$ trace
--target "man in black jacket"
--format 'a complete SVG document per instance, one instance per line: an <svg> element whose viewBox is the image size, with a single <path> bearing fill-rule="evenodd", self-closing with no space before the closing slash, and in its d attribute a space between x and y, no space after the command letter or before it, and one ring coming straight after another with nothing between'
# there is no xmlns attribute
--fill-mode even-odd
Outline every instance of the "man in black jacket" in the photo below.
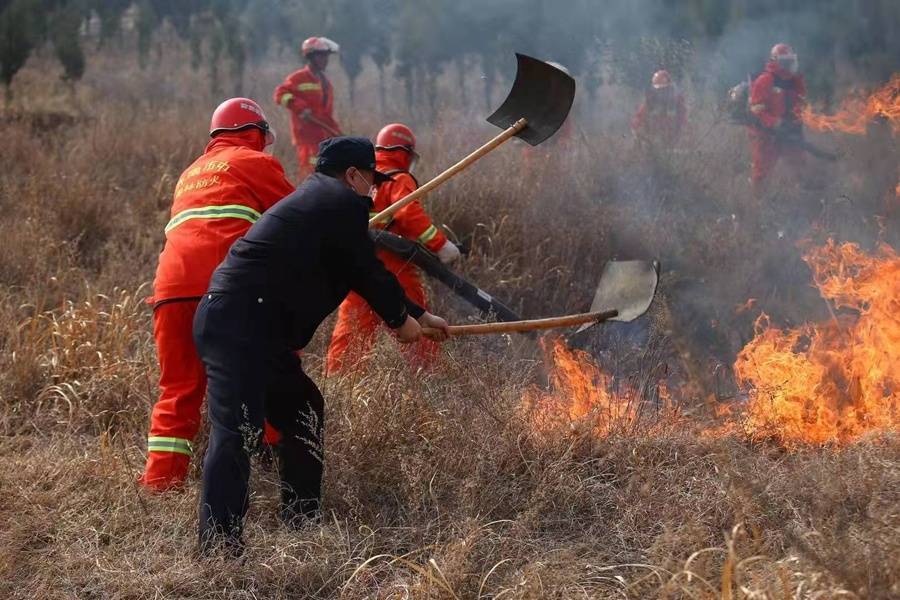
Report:
<svg viewBox="0 0 900 600"><path fill-rule="evenodd" d="M276 449L282 492L282 519L294 526L318 514L322 467L323 398L313 381L304 373L296 352L307 344L321 322L337 308L351 289L363 297L403 342L416 341L422 334L421 325L447 332L447 323L408 300L394 276L378 260L367 230L372 187L387 177L375 170L374 147L366 138L339 137L321 142L316 171L291 194L274 205L234 244L211 278L209 290L199 305L194 322L194 337L208 376L208 413L212 428L204 465L199 527L201 549L208 551L222 544L234 552L240 552L243 521L248 502L249 456L260 446L264 418L281 434Z"/></svg>

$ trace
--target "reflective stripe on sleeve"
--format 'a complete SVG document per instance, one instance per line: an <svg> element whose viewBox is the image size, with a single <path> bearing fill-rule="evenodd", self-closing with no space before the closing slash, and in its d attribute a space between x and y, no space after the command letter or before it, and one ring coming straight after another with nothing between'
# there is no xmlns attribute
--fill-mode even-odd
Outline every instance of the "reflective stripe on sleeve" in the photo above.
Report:
<svg viewBox="0 0 900 600"><path fill-rule="evenodd" d="M750 106L750 111L753 113L758 113L763 111L767 108L765 104L755 104Z"/></svg>
<svg viewBox="0 0 900 600"><path fill-rule="evenodd" d="M154 437L148 437L148 452L164 452L184 454L188 456L193 456L191 441L182 438L166 437Z"/></svg>
<svg viewBox="0 0 900 600"><path fill-rule="evenodd" d="M298 92L321 91L321 84L315 83L300 83L297 87Z"/></svg>
<svg viewBox="0 0 900 600"><path fill-rule="evenodd" d="M426 244L432 240L437 236L438 232L437 228L433 225L431 225L417 238L419 243Z"/></svg>
<svg viewBox="0 0 900 600"><path fill-rule="evenodd" d="M281 98L280 103L283 107L287 107L289 103L294 97L294 95L290 93L285 93Z"/></svg>
<svg viewBox="0 0 900 600"><path fill-rule="evenodd" d="M242 205L218 205L188 209L181 212L174 216L165 227L165 232L167 233L179 225L191 219L203 219L234 218L246 220L251 223L255 223L261 216L259 212L250 207Z"/></svg>

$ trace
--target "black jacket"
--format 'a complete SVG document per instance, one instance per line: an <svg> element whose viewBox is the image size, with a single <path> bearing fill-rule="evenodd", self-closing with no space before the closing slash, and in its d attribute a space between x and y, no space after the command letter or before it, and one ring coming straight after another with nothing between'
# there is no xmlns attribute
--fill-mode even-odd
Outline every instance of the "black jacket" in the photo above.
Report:
<svg viewBox="0 0 900 600"><path fill-rule="evenodd" d="M306 345L321 322L337 308L351 290L362 296L390 327L397 328L404 323L409 313L416 319L425 311L406 298L401 286L376 256L374 245L368 235L368 218L371 200L354 192L339 180L317 173L304 181L295 192L281 200L263 214L244 236L236 241L212 276L209 291L215 293L260 295L274 309L275 329L288 347L298 349Z"/></svg>

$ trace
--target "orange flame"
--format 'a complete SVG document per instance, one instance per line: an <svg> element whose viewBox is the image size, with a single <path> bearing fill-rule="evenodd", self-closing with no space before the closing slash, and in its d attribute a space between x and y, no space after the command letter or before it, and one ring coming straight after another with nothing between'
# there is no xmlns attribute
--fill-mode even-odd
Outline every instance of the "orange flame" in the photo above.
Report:
<svg viewBox="0 0 900 600"><path fill-rule="evenodd" d="M811 129L819 131L832 131L858 135L866 134L867 125L875 119L880 118L889 122L895 135L900 134L900 73L895 73L888 83L868 96L855 92L842 101L840 108L834 115L817 114L811 107L806 106L801 115L802 122Z"/></svg>
<svg viewBox="0 0 900 600"><path fill-rule="evenodd" d="M547 430L560 423L589 428L595 435L604 436L613 433L633 430L641 421L641 402L649 395L626 384L618 383L598 366L591 355L583 351L570 349L560 340L555 340L549 350L544 349L552 363L549 390L533 388L525 394L525 403L535 408L536 424L539 429ZM670 393L663 383L655 389L659 403L667 414L674 412Z"/></svg>
<svg viewBox="0 0 900 600"><path fill-rule="evenodd" d="M847 443L867 433L895 430L900 426L900 257L892 247L882 243L874 255L867 254L854 244L839 245L830 240L824 247L812 249L804 258L814 271L814 280L822 296L837 308L848 308L858 312L858 316L834 318L824 323L808 323L795 329L772 328L767 315L761 315L756 324L756 335L738 355L734 369L738 382L751 388L745 428L754 436L775 437L788 446L800 443Z"/></svg>

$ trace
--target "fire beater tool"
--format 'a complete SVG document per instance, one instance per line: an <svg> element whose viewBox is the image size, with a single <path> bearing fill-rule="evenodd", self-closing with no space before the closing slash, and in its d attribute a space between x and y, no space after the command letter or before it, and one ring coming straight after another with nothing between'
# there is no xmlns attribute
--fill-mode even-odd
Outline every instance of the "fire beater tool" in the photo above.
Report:
<svg viewBox="0 0 900 600"><path fill-rule="evenodd" d="M408 204L423 197L513 137L518 137L534 147L549 138L560 128L566 119L573 103L576 85L573 78L563 71L545 62L516 52L517 64L517 73L509 95L500 107L487 118L488 122L502 129L501 133L451 167L400 200L371 218L369 222L370 227L377 223L389 220L391 216Z"/></svg>
<svg viewBox="0 0 900 600"><path fill-rule="evenodd" d="M450 336L475 335L498 333L524 332L581 325L579 332L585 330L595 324L610 320L629 322L644 314L649 308L655 295L658 283L659 262L654 261L629 260L631 261L609 261L604 268L589 312L550 318L469 325L450 325ZM423 333L429 337L440 337L440 331L425 327Z"/></svg>
<svg viewBox="0 0 900 600"><path fill-rule="evenodd" d="M774 136L777 142L788 145L794 146L806 152L816 158L830 162L838 161L840 157L836 154L820 148L807 141L801 134L793 133L787 133L774 131L764 128L752 118L748 117L743 119L731 119L736 124L749 126L758 131L764 134Z"/></svg>
<svg viewBox="0 0 900 600"><path fill-rule="evenodd" d="M806 152L816 158L830 162L835 162L839 160L838 155L818 147L807 141L801 134L789 133L784 133L779 132L769 135L774 135L776 140L781 143L794 146Z"/></svg>
<svg viewBox="0 0 900 600"><path fill-rule="evenodd" d="M458 296L486 315L494 315L497 320L505 322L522 320L518 314L490 294L471 283L455 273L440 261L434 254L418 243L387 231L373 231L369 233L378 246L414 264L423 270L426 274L442 283Z"/></svg>
<svg viewBox="0 0 900 600"><path fill-rule="evenodd" d="M342 135L341 132L311 114L304 118L323 129L332 136L335 137Z"/></svg>

